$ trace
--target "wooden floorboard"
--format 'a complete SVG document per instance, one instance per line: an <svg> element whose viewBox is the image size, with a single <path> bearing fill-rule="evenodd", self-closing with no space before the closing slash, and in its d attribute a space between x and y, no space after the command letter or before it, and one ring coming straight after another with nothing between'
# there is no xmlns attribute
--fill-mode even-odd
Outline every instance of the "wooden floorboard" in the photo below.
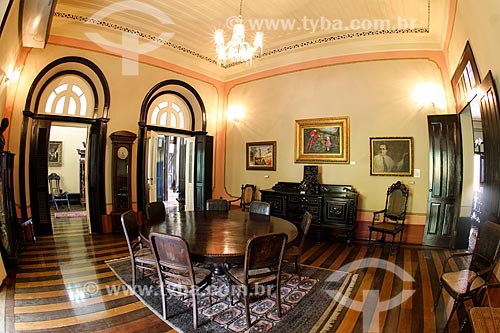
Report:
<svg viewBox="0 0 500 333"><path fill-rule="evenodd" d="M109 287L123 288L122 284L103 261L128 256L128 250L123 236L114 234L102 235L89 235L84 218L59 218L53 220L56 235L42 237L34 244L29 243L27 249L20 254L17 275L12 286L2 286L3 308L1 312L0 328L8 332L97 332L101 333L124 332L176 332L172 328L155 315L133 295L122 293L107 295ZM450 255L450 250L405 245L394 255L389 255L389 249L381 247L370 248L366 242L354 241L348 246L341 240L317 242L315 238L306 240L302 264L336 270L344 270L357 274L357 281L350 299L332 329L337 332L440 332L444 326L452 301L445 291L441 296L435 312L434 306L439 290L439 278L444 268L444 261ZM463 259L449 261L449 267L456 270L466 264ZM408 274L413 280L403 280L393 271L394 267ZM456 314L450 324L450 332L458 331L459 321ZM94 291L90 296L82 292L87 283L91 283ZM401 301L405 292L413 294L407 301ZM461 318L467 311L462 309Z"/></svg>

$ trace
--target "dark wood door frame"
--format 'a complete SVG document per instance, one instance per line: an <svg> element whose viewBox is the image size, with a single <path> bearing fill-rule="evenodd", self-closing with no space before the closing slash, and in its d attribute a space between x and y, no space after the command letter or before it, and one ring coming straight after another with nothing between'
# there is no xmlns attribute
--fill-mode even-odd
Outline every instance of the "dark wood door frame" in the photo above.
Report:
<svg viewBox="0 0 500 333"><path fill-rule="evenodd" d="M89 202L88 207L92 232L102 233L102 225L101 216L106 214L104 171L104 163L108 114L110 99L110 89L104 74L97 65L85 58L74 56L69 56L54 60L43 68L34 79L27 94L21 133L19 159L19 186L21 215L22 219L28 219L27 197L30 196L33 222L35 231L40 223L40 219L48 213L48 205L39 201L47 199L48 187L46 176L43 181L46 185L45 189L46 195L41 194L43 186L33 192L32 187L27 194L26 179L26 168L29 164L30 171L29 176L29 185L41 183L43 178L33 176L32 168L38 167L45 163L47 169L48 157L45 149L35 142L38 137L38 131L34 131L42 124L49 124L53 121L71 123L85 123L90 124L90 138L88 143L89 149L87 160L89 163L87 176ZM54 115L38 114L41 94L50 82L63 75L75 75L86 81L93 91L94 113L92 118L86 118ZM49 223L39 227L41 234L52 234L49 215ZM30 154L27 162L27 144L28 131L31 131ZM43 210L39 209L45 204L47 208ZM36 159L34 153L39 155ZM103 100L98 100L101 95Z"/></svg>

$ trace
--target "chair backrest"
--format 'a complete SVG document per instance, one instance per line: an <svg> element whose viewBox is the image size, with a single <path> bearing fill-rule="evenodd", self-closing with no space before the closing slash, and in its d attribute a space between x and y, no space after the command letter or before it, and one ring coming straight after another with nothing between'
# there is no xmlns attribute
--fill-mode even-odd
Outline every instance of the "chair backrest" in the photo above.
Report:
<svg viewBox="0 0 500 333"><path fill-rule="evenodd" d="M153 252L157 262L157 267L164 278L167 279L167 285L175 285L176 283L168 283L169 280L179 282L185 279L185 275L179 273L186 270L189 272L190 284L195 285L195 280L192 263L191 263L189 246L183 238L179 236L156 233L151 233L150 237L150 241ZM184 282L180 284L186 285Z"/></svg>
<svg viewBox="0 0 500 333"><path fill-rule="evenodd" d="M125 236L129 250L131 256L134 256L133 252L136 246L140 245L139 232L139 227L137 217L134 211L130 210L121 214L121 220L122 226Z"/></svg>
<svg viewBox="0 0 500 333"><path fill-rule="evenodd" d="M50 194L57 196L61 195L62 192L60 188L60 177L59 175L55 173L50 173L52 174L48 175L49 188Z"/></svg>
<svg viewBox="0 0 500 333"><path fill-rule="evenodd" d="M146 204L146 220L151 223L164 221L166 216L166 209L165 205L163 201L158 201L154 202L150 202Z"/></svg>
<svg viewBox="0 0 500 333"><path fill-rule="evenodd" d="M227 200L223 199L208 199L206 202L206 210L209 211L228 211L229 209L229 203Z"/></svg>
<svg viewBox="0 0 500 333"><path fill-rule="evenodd" d="M469 268L476 272L482 269L496 264L500 258L500 225L490 221L481 223L476 243L473 252L473 256Z"/></svg>
<svg viewBox="0 0 500 333"><path fill-rule="evenodd" d="M243 184L241 188L241 205L240 203L241 208L245 209L246 207L250 205L250 203L254 201L256 197L256 186L252 184Z"/></svg>
<svg viewBox="0 0 500 333"><path fill-rule="evenodd" d="M300 225L300 229L302 234L302 237L300 241L299 248L302 249L304 243L312 222L312 215L310 212L306 211L305 211Z"/></svg>
<svg viewBox="0 0 500 333"><path fill-rule="evenodd" d="M271 209L270 205L268 202L258 201L254 201L250 203L249 212L252 213L266 215L270 215Z"/></svg>
<svg viewBox="0 0 500 333"><path fill-rule="evenodd" d="M385 211L385 216L390 219L396 221L400 221L404 222L406 213L407 203L409 193L407 187L399 181L398 181L389 187L387 191Z"/></svg>
<svg viewBox="0 0 500 333"><path fill-rule="evenodd" d="M275 234L269 234L252 237L247 243L244 267L245 271L245 275L247 279L250 279L256 275L261 276L262 271L252 274L251 270L257 270L261 268L269 268L270 270L267 275L276 274L279 270L280 272L285 246L289 237L284 233L279 233Z"/></svg>

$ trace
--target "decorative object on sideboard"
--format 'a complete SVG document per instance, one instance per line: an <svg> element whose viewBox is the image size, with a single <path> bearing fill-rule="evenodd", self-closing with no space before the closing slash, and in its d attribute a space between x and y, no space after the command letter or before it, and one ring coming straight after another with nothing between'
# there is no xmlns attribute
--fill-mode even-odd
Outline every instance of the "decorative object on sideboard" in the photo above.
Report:
<svg viewBox="0 0 500 333"><path fill-rule="evenodd" d="M304 166L304 176L302 181L299 186L300 193L303 194L318 194L319 192L319 175L318 166Z"/></svg>
<svg viewBox="0 0 500 333"><path fill-rule="evenodd" d="M303 119L295 121L295 162L300 163L349 163L349 117L333 117L331 118Z"/></svg>

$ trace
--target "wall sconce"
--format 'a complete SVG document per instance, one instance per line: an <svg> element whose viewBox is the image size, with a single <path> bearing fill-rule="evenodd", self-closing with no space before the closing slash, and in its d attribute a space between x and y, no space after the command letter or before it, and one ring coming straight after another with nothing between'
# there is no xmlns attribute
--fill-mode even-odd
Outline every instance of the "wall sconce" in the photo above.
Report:
<svg viewBox="0 0 500 333"><path fill-rule="evenodd" d="M434 111L436 107L443 110L446 106L446 98L444 92L443 87L437 84L433 83L419 83L414 90L413 95L414 100L422 107L427 106L432 106Z"/></svg>
<svg viewBox="0 0 500 333"><path fill-rule="evenodd" d="M233 105L228 108L227 115L227 119L231 122L235 122L235 123L239 122L242 118L244 114L243 108L241 106Z"/></svg>
<svg viewBox="0 0 500 333"><path fill-rule="evenodd" d="M12 71L9 71L6 73L2 71L1 72L2 74L0 82L2 84L7 84L10 82L15 82L19 80L22 69L22 66L17 66L19 67L15 67Z"/></svg>

